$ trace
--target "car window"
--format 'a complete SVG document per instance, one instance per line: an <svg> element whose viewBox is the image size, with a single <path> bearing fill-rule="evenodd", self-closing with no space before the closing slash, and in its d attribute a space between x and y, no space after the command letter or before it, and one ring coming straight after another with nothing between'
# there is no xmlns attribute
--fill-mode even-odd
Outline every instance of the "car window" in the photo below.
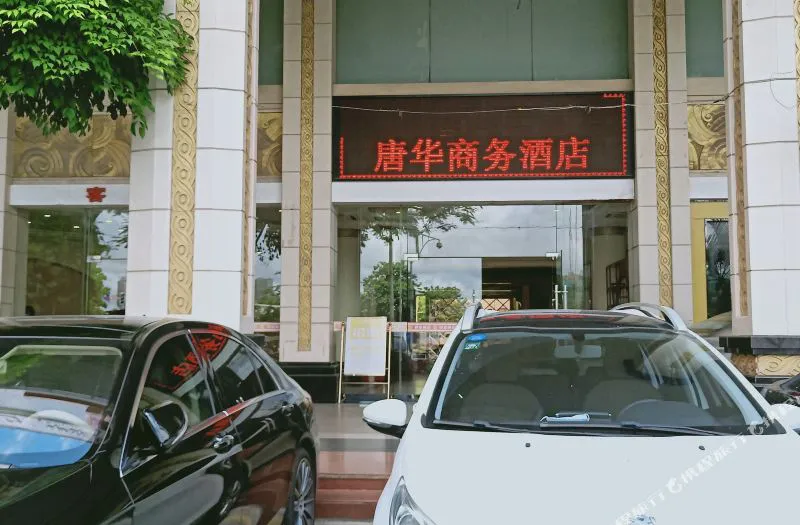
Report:
<svg viewBox="0 0 800 525"><path fill-rule="evenodd" d="M212 367L215 380L219 387L223 405L226 409L264 394L253 358L247 348L236 340L213 333L193 333L193 339L198 347L206 349L213 348L213 353L205 353Z"/></svg>
<svg viewBox="0 0 800 525"><path fill-rule="evenodd" d="M142 409L168 401L173 401L185 409L190 425L195 425L213 416L215 412L211 391L198 357L185 334L170 338L162 343L156 351L147 373L139 406Z"/></svg>
<svg viewBox="0 0 800 525"><path fill-rule="evenodd" d="M93 444L101 438L107 426L116 395L115 386L124 361L122 347L119 341L90 340L76 341L69 345L48 343L21 338L0 338L0 470L51 467L71 464L86 456Z"/></svg>
<svg viewBox="0 0 800 525"><path fill-rule="evenodd" d="M264 360L262 360L258 354L248 347L248 350L255 366L258 377L265 393L270 393L279 390L279 387L275 379Z"/></svg>
<svg viewBox="0 0 800 525"><path fill-rule="evenodd" d="M764 416L745 392L710 351L689 336L671 331L621 329L613 331L556 331L491 330L473 333L461 338L447 369L438 396L433 403L434 419L464 423L482 422L536 426L546 417L548 422L577 414L590 414L593 421L635 423L650 425L694 427L728 433L745 432L749 425L763 423Z"/></svg>
<svg viewBox="0 0 800 525"><path fill-rule="evenodd" d="M785 384L784 383L785 388L791 391L796 391L794 392L800 391L800 374L788 380Z"/></svg>

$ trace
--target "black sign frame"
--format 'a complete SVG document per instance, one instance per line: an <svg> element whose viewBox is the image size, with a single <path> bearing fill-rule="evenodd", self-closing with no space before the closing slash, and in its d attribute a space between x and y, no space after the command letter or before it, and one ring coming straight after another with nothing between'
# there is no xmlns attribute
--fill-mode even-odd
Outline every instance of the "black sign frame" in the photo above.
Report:
<svg viewBox="0 0 800 525"><path fill-rule="evenodd" d="M335 97L333 104L333 180L342 182L387 181L564 179L603 179L630 178L634 177L633 116L633 94L616 92L534 95L354 97ZM540 163L546 160L551 169L538 171L528 153L542 152L544 142L548 149L548 158L538 157ZM475 150L465 165L460 145L471 144L479 151L476 167ZM569 151L585 153L574 157L576 166L569 166ZM455 162L461 169L453 169L452 155L459 155ZM552 169L558 163L571 169ZM389 157L395 164L379 164ZM507 161L509 156L517 169L512 169ZM434 156L431 145L439 145ZM403 153L404 163L399 160L398 152ZM538 149L531 151L531 143L537 144Z"/></svg>

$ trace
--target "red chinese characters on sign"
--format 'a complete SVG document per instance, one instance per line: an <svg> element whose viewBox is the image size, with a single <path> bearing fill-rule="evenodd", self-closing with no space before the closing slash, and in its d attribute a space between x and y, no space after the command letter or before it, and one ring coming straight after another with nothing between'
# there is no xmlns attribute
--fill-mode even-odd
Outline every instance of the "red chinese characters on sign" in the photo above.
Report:
<svg viewBox="0 0 800 525"><path fill-rule="evenodd" d="M479 141L468 141L464 138L460 138L455 142L448 143L449 149L449 171L453 173L463 169L470 172L476 172L478 165L478 149Z"/></svg>
<svg viewBox="0 0 800 525"><path fill-rule="evenodd" d="M539 139L537 140L523 140L520 147L522 155L521 161L523 170L532 171L536 171L537 168L547 170L552 169L552 155L553 139Z"/></svg>
<svg viewBox="0 0 800 525"><path fill-rule="evenodd" d="M403 173L405 157L407 154L406 143L402 141L397 141L391 139L385 142L379 142L377 149L377 162L374 170L377 174L379 172L386 173Z"/></svg>
<svg viewBox="0 0 800 525"><path fill-rule="evenodd" d="M419 139L416 144L412 149L412 153L417 157L409 161L413 164L421 164L424 168L424 173L430 173L432 164L439 164L444 162L444 154L441 146L441 142L428 138L424 139Z"/></svg>
<svg viewBox="0 0 800 525"><path fill-rule="evenodd" d="M571 137L570 141L562 141L560 145L559 160L555 170L586 170L588 163L588 158L590 141L587 139L579 140L575 137Z"/></svg>
<svg viewBox="0 0 800 525"><path fill-rule="evenodd" d="M492 138L489 145L486 150L487 154L483 159L492 162L487 168L487 172L498 170L502 172L507 172L509 169L511 160L516 157L516 154L506 151L511 141L505 140L501 140L496 138Z"/></svg>
<svg viewBox="0 0 800 525"><path fill-rule="evenodd" d="M90 187L86 189L86 194L88 202L93 203L98 203L103 202L106 196L106 188L100 187Z"/></svg>
<svg viewBox="0 0 800 525"><path fill-rule="evenodd" d="M444 164L450 174L456 175L462 173L509 174L564 174L586 172L589 162L591 140L572 137L556 141L552 138L522 139L516 149L511 141L493 137L483 150L478 140L471 141L462 137L453 142L448 142L446 156L441 141L429 138L419 138L409 152L406 148L406 142L393 139L377 143L377 160L374 170L376 174L404 173L406 163L413 165L420 165L425 174L431 174L433 165ZM554 159L554 150L557 144L557 154ZM479 154L482 149L486 155Z"/></svg>

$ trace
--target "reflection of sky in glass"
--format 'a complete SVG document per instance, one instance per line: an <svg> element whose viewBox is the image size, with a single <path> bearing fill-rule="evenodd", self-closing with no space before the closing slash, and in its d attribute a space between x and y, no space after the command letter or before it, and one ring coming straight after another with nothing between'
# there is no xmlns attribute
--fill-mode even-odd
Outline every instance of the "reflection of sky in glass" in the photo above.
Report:
<svg viewBox="0 0 800 525"><path fill-rule="evenodd" d="M457 286L467 298L481 296L482 258L490 257L519 258L545 257L549 252L561 252L564 275L571 273L580 274L583 270L583 234L582 205L511 205L507 206L485 206L476 210L476 221L474 225L460 225L448 232L432 231L432 238L420 238L420 260L413 263L413 270L422 286ZM362 249L360 269L362 280L371 273L378 263L388 261L388 245L371 235ZM414 253L416 249L415 240L404 235L394 242L394 259L401 262L405 253Z"/></svg>
<svg viewBox="0 0 800 525"><path fill-rule="evenodd" d="M127 268L127 239L123 239L124 229L128 222L128 213L123 211L103 210L93 220L98 233L99 246L90 246L89 259L100 268L105 276L104 284L109 290L108 296L104 297L107 311L124 307L124 298Z"/></svg>
<svg viewBox="0 0 800 525"><path fill-rule="evenodd" d="M274 260L269 260L268 254L264 254L263 259L256 253L254 256L254 270L256 279L271 279L275 285L280 284L281 266L281 259L279 254L276 254ZM280 225L273 225L271 224L266 227L280 232ZM256 232L257 236L260 232Z"/></svg>

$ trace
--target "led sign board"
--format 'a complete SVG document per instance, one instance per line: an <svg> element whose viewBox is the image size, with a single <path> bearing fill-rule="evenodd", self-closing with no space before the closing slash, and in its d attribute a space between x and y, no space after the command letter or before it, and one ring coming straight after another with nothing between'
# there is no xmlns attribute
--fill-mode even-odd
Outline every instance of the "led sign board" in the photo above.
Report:
<svg viewBox="0 0 800 525"><path fill-rule="evenodd" d="M334 180L343 181L577 178L620 178L633 176L632 148L630 127L632 112L630 95L623 93L504 96L405 97L340 97L334 101Z"/></svg>

